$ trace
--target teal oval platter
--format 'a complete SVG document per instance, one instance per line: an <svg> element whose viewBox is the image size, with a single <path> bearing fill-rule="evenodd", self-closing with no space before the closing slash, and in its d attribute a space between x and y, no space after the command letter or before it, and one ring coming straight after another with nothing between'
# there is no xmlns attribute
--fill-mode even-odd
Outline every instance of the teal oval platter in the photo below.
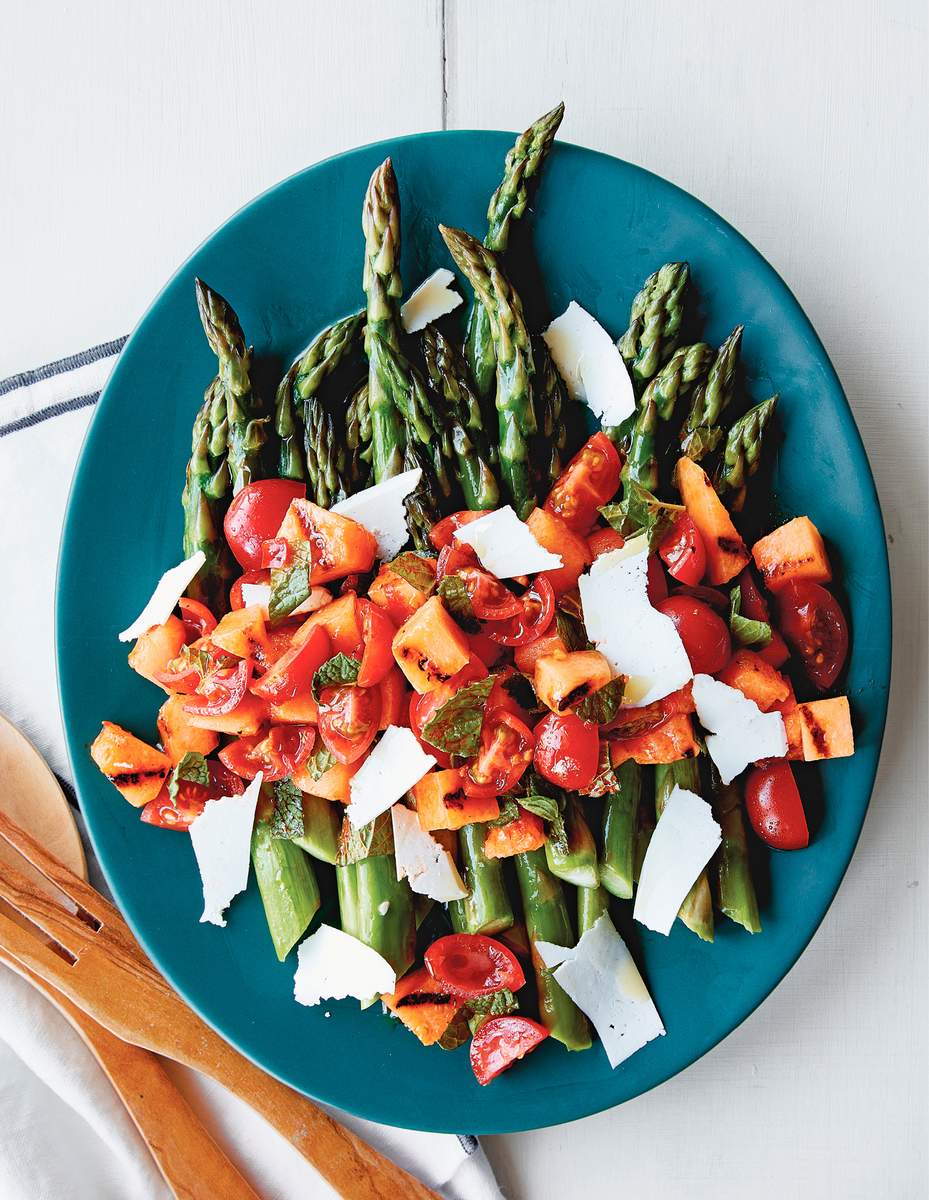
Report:
<svg viewBox="0 0 929 1200"><path fill-rule="evenodd" d="M438 266L452 265L436 228L439 221L484 235L487 207L513 134L444 131L363 147L310 167L257 198L213 234L171 278L125 345L96 409L74 480L61 544L56 614L60 698L74 779L96 854L123 913L152 960L195 1010L247 1056L290 1086L362 1117L401 1126L447 1132L502 1133L566 1122L621 1103L672 1077L720 1042L764 1000L805 949L835 895L859 837L877 768L890 675L890 590L883 524L867 457L839 381L813 328L784 282L752 246L719 216L687 193L636 166L577 146L556 143L537 197L532 235L552 315L577 298L615 337L624 329L631 299L642 279L665 260L687 259L697 286L705 339L717 345L737 322L746 326L743 350L748 389L756 400L779 391L782 435L771 478L779 515L810 514L827 540L853 633L846 687L854 711L856 756L800 770L814 831L807 851L759 856L758 886L764 932L754 937L720 916L714 945L703 944L678 922L668 938L621 922L668 1031L612 1072L600 1047L572 1055L552 1040L486 1089L475 1083L465 1050L425 1049L395 1022L347 1000L304 1009L293 1001L294 953L281 965L272 950L255 882L231 904L226 929L199 923L203 896L188 837L146 826L93 766L87 748L106 718L153 740L160 692L129 669L117 633L139 612L161 572L181 559L181 492L194 415L216 366L198 321L192 280L199 274L232 302L257 353L287 363L324 324L363 305L361 205L369 173L389 153L400 182L403 226L402 271L408 290Z"/></svg>

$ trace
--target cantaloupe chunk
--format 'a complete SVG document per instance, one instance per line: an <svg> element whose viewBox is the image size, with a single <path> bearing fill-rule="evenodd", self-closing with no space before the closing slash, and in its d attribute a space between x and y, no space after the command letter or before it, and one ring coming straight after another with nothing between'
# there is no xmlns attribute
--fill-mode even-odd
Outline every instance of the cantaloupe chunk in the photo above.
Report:
<svg viewBox="0 0 929 1200"><path fill-rule="evenodd" d="M305 792L332 801L348 804L350 800L350 783L352 778L359 770L365 757L349 764L336 763L316 780L305 767L293 773L292 778L296 786Z"/></svg>
<svg viewBox="0 0 929 1200"><path fill-rule="evenodd" d="M544 825L540 816L522 809L518 817L504 825L489 828L485 836L484 853L487 859L512 857L521 853L527 853L542 847L546 841Z"/></svg>
<svg viewBox="0 0 929 1200"><path fill-rule="evenodd" d="M850 756L854 754L854 741L848 697L840 696L799 704L796 711L799 720L803 754L805 761L812 761Z"/></svg>
<svg viewBox="0 0 929 1200"><path fill-rule="evenodd" d="M161 744L165 753L174 765L179 763L186 753L199 753L205 756L209 755L218 745L219 737L216 732L198 727L191 723L190 715L183 710L186 697L179 695L170 695L159 711L157 723Z"/></svg>
<svg viewBox="0 0 929 1200"><path fill-rule="evenodd" d="M750 561L750 555L725 506L717 494L711 480L699 465L683 456L678 462L676 470L676 483L687 511L701 535L705 547L707 562L706 581L714 585L726 583L741 571Z"/></svg>
<svg viewBox="0 0 929 1200"><path fill-rule="evenodd" d="M172 660L178 656L186 641L186 632L183 623L178 617L171 615L166 622L148 630L138 638L128 656L128 663L132 669L164 690L169 691L155 676L156 672L165 671Z"/></svg>
<svg viewBox="0 0 929 1200"><path fill-rule="evenodd" d="M221 714L194 714L185 706L184 712L191 726L205 730L211 730L217 733L242 736L255 734L268 716L268 703L251 693L246 693L239 705L229 713ZM185 697L187 703L203 704L203 697Z"/></svg>
<svg viewBox="0 0 929 1200"><path fill-rule="evenodd" d="M586 539L575 532L560 517L541 508L535 508L526 520L526 524L537 541L543 548L561 556L563 565L559 568L542 572L558 597L575 587L581 573L592 560Z"/></svg>
<svg viewBox="0 0 929 1200"><path fill-rule="evenodd" d="M395 660L414 689L421 694L431 691L447 681L465 666L470 657L470 647L467 636L446 610L440 597L434 595L406 621L396 633L392 645Z"/></svg>
<svg viewBox="0 0 929 1200"><path fill-rule="evenodd" d="M677 712L659 727L637 737L611 742L611 761L613 766L618 766L629 760L644 765L669 763L696 756L700 750L695 738L691 716Z"/></svg>
<svg viewBox="0 0 929 1200"><path fill-rule="evenodd" d="M823 540L817 528L806 515L789 521L755 543L752 549L753 558L766 586L774 592L792 581L826 583L832 580L832 572Z"/></svg>
<svg viewBox="0 0 929 1200"><path fill-rule="evenodd" d="M739 690L749 699L755 702L762 711L767 711L788 698L791 690L788 681L759 654L746 649L741 649L735 653L729 663L717 676L720 681Z"/></svg>
<svg viewBox="0 0 929 1200"><path fill-rule="evenodd" d="M499 803L495 797L483 798L469 795L465 792L460 769L453 768L428 773L413 788L413 799L421 827L425 830L456 830L468 824L492 820L499 816Z"/></svg>
<svg viewBox="0 0 929 1200"><path fill-rule="evenodd" d="M347 593L310 615L293 636L292 646L296 647L303 644L316 626L322 626L330 636L332 654L344 653L350 656L360 649L362 642L362 632L361 623L358 617L356 596L352 593Z"/></svg>
<svg viewBox="0 0 929 1200"><path fill-rule="evenodd" d="M228 654L241 658L251 658L262 664L269 662L272 656L271 646L268 640L265 619L265 609L260 605L253 605L240 609L231 611L224 616L210 635L210 641Z"/></svg>
<svg viewBox="0 0 929 1200"><path fill-rule="evenodd" d="M444 1034L460 1009L462 1001L447 991L422 967L408 973L398 984L394 993L381 997L385 1005L426 1047L435 1044Z"/></svg>
<svg viewBox="0 0 929 1200"><path fill-rule="evenodd" d="M534 687L539 699L555 713L562 714L588 696L598 691L612 680L612 671L609 663L603 654L595 650L557 653L540 657L535 664L534 677Z"/></svg>
<svg viewBox="0 0 929 1200"><path fill-rule="evenodd" d="M104 721L100 732L90 748L91 757L101 771L120 792L125 799L135 807L142 807L159 794L172 768L172 763L169 757L114 723Z"/></svg>
<svg viewBox="0 0 929 1200"><path fill-rule="evenodd" d="M381 566L378 574L371 583L368 590L368 598L375 604L383 608L397 625L403 624L414 612L425 604L428 596L385 564Z"/></svg>

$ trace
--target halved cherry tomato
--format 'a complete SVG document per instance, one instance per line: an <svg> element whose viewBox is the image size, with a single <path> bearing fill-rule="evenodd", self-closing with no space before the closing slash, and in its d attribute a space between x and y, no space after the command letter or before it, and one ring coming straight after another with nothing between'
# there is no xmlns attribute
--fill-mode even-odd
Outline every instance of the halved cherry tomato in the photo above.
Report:
<svg viewBox="0 0 929 1200"><path fill-rule="evenodd" d="M264 782L273 782L285 778L301 767L311 755L315 742L315 728L307 725L273 726L268 732L239 738L231 742L219 752L219 758L226 767L241 778L251 780L261 771Z"/></svg>
<svg viewBox="0 0 929 1200"><path fill-rule="evenodd" d="M480 560L472 547L466 544L462 545L452 542L442 548L439 554L436 565L436 581L440 582L446 575L455 574L465 567L472 567L479 568Z"/></svg>
<svg viewBox="0 0 929 1200"><path fill-rule="evenodd" d="M504 650L486 634L487 633L482 630L476 633L468 633L468 639L472 652L479 657L488 668L492 668L499 660Z"/></svg>
<svg viewBox="0 0 929 1200"><path fill-rule="evenodd" d="M379 689L354 686L342 686L324 689L320 696L318 729L324 744L339 762L348 765L360 758L369 748L378 732L381 708L381 694Z"/></svg>
<svg viewBox="0 0 929 1200"><path fill-rule="evenodd" d="M219 762L212 760L208 762L209 784L205 785L183 780L179 781L177 796L173 802L165 787L154 800L148 802L140 812L141 821L163 828L186 831L190 825L202 812L208 800L243 793L244 786L240 778Z"/></svg>
<svg viewBox="0 0 929 1200"><path fill-rule="evenodd" d="M422 745L424 750L435 757L440 767L447 770L451 765L451 757L445 752L422 740L422 730L438 709L450 699L461 688L471 683L487 677L488 671L481 659L476 655L472 655L465 667L443 684L429 692L422 694L412 693L410 700L409 713L411 729Z"/></svg>
<svg viewBox="0 0 929 1200"><path fill-rule="evenodd" d="M650 554L647 563L647 594L649 602L653 607L657 607L668 595L668 585L666 576L660 560L656 554Z"/></svg>
<svg viewBox="0 0 929 1200"><path fill-rule="evenodd" d="M392 643L397 631L396 627L384 610L367 599L359 598L357 602L357 613L361 617L363 646L364 646L357 682L360 687L373 687L381 682L394 665Z"/></svg>
<svg viewBox="0 0 929 1200"><path fill-rule="evenodd" d="M544 505L547 510L559 516L575 531L586 535L597 518L599 508L611 500L619 487L622 462L614 445L601 431L590 438L568 465L556 481Z"/></svg>
<svg viewBox="0 0 929 1200"><path fill-rule="evenodd" d="M504 709L490 709L485 713L478 754L464 772L463 780L466 791L479 795L498 795L511 789L523 774L532 760L534 744L533 733L518 717Z"/></svg>
<svg viewBox="0 0 929 1200"><path fill-rule="evenodd" d="M231 586L229 600L231 609L238 610L245 606L242 594L242 585L247 584L270 584L270 572L266 570L249 570L237 579Z"/></svg>
<svg viewBox="0 0 929 1200"><path fill-rule="evenodd" d="M670 618L678 631L695 674L703 673L713 675L724 667L731 656L731 644L729 630L722 618L707 605L698 600L676 594L655 605L657 610Z"/></svg>
<svg viewBox="0 0 929 1200"><path fill-rule="evenodd" d="M216 628L217 620L208 607L200 601L187 597L181 597L178 603L181 610L182 620L188 635L188 641L193 642L199 638L207 636Z"/></svg>
<svg viewBox="0 0 929 1200"><path fill-rule="evenodd" d="M673 596L682 596L705 603L721 614L728 614L729 608L729 599L724 593L712 587L702 585L686 586L675 587Z"/></svg>
<svg viewBox="0 0 929 1200"><path fill-rule="evenodd" d="M745 791L745 807L750 822L757 835L771 847L784 850L802 849L809 844L809 833L802 802L790 765L786 762L775 762L751 770L746 778Z"/></svg>
<svg viewBox="0 0 929 1200"><path fill-rule="evenodd" d="M745 567L734 582L740 587L741 612L746 618L772 624L769 606L751 567ZM783 666L790 656L790 652L780 632L772 626L772 637L768 645L756 651L763 659L776 668Z"/></svg>
<svg viewBox="0 0 929 1200"><path fill-rule="evenodd" d="M588 537L588 545L591 558L595 559L601 555L623 547L626 540L614 529L608 527L595 529Z"/></svg>
<svg viewBox="0 0 929 1200"><path fill-rule="evenodd" d="M519 598L522 608L518 614L503 621L494 621L482 629L493 641L505 646L516 647L528 645L544 634L552 623L555 610L554 592L548 579L541 575L536 577L529 589Z"/></svg>
<svg viewBox="0 0 929 1200"><path fill-rule="evenodd" d="M706 569L706 552L702 537L691 517L686 512L679 515L658 546L658 553L665 564L669 573L673 578L686 585L696 585L701 581Z"/></svg>
<svg viewBox="0 0 929 1200"><path fill-rule="evenodd" d="M197 715L207 716L222 715L233 711L243 700L251 677L253 666L250 661L241 658L234 667L224 667L208 672L200 682L197 690L205 698L201 701L188 702L184 706L185 711Z"/></svg>
<svg viewBox="0 0 929 1200"><path fill-rule="evenodd" d="M305 641L289 650L250 688L253 693L278 704L310 694L315 671L330 657L331 645L328 633L324 627L318 625L313 628Z"/></svg>
<svg viewBox="0 0 929 1200"><path fill-rule="evenodd" d="M554 784L569 790L584 791L589 788L596 776L599 762L599 734L597 725L582 720L572 713L560 715L549 713L534 729L535 741L534 764L539 773Z"/></svg>
<svg viewBox="0 0 929 1200"><path fill-rule="evenodd" d="M479 620L497 621L516 616L523 611L522 601L492 575L478 567L470 566L461 566L453 572L464 581L474 615Z"/></svg>
<svg viewBox="0 0 929 1200"><path fill-rule="evenodd" d="M234 557L247 572L261 568L262 546L265 541L276 537L292 500L306 497L306 486L302 483L280 478L256 481L243 487L232 500L224 520L224 533Z"/></svg>
<svg viewBox="0 0 929 1200"><path fill-rule="evenodd" d="M482 1086L487 1084L517 1061L533 1050L549 1036L549 1031L537 1021L521 1015L510 1015L490 1018L481 1024L471 1041L469 1054L472 1069L477 1080Z"/></svg>
<svg viewBox="0 0 929 1200"><path fill-rule="evenodd" d="M392 725L402 725L408 723L405 719L408 713L406 702L407 687L405 679L399 669L394 665L381 681L379 685L381 696L381 713L378 727L383 730Z"/></svg>
<svg viewBox="0 0 929 1200"><path fill-rule="evenodd" d="M439 521L432 529L429 534L429 539L436 550L440 550L452 543L456 530L488 514L489 510L475 510L473 511L461 511L454 513Z"/></svg>
<svg viewBox="0 0 929 1200"><path fill-rule="evenodd" d="M485 934L448 934L433 942L425 952L424 961L429 974L445 988L459 996L474 998L488 995L505 988L514 992L525 985L525 974L516 956L502 943Z"/></svg>
<svg viewBox="0 0 929 1200"><path fill-rule="evenodd" d="M288 566L293 560L294 554L292 545L286 539L280 538L272 538L263 542L261 550L261 567L265 569L279 569Z"/></svg>
<svg viewBox="0 0 929 1200"><path fill-rule="evenodd" d="M827 690L834 682L843 668L847 656L849 640L847 623L841 608L832 594L819 584L806 581L791 581L780 590L777 597L781 631L799 655L805 672L814 685L821 691Z"/></svg>

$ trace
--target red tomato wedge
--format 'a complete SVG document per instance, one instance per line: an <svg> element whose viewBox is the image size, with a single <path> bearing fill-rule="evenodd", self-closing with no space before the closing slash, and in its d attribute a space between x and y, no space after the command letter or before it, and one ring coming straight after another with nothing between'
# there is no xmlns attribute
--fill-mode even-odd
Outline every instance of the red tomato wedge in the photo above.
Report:
<svg viewBox="0 0 929 1200"><path fill-rule="evenodd" d="M652 554L648 557L647 568L647 595L650 603L655 607L668 596L668 585L667 578L658 555Z"/></svg>
<svg viewBox="0 0 929 1200"><path fill-rule="evenodd" d="M440 582L446 575L458 573L464 567L480 568L480 561L472 547L466 544L460 546L455 543L451 542L441 549L436 564L436 581Z"/></svg>
<svg viewBox="0 0 929 1200"><path fill-rule="evenodd" d="M472 511L460 511L447 516L436 524L429 533L429 539L436 550L441 550L445 547L452 544L455 531L460 528L488 514L489 510L476 510Z"/></svg>
<svg viewBox="0 0 929 1200"><path fill-rule="evenodd" d="M285 479L268 479L251 483L242 488L232 500L224 520L224 530L227 541L237 562L248 572L262 568L262 548L264 543L276 536L293 499L306 497L305 484Z"/></svg>
<svg viewBox="0 0 929 1200"><path fill-rule="evenodd" d="M523 970L515 955L502 943L485 934L448 934L433 942L425 952L425 965L431 976L451 992L466 997L481 997L506 988L514 992L526 984Z"/></svg>
<svg viewBox="0 0 929 1200"><path fill-rule="evenodd" d="M562 518L571 529L585 535L591 528L599 515L598 510L612 499L619 487L622 463L614 445L604 433L599 432L590 438L557 479L544 505L545 509Z"/></svg>
<svg viewBox="0 0 929 1200"><path fill-rule="evenodd" d="M163 828L184 831L188 830L190 825L203 811L207 800L241 794L245 788L240 778L219 762L213 760L207 763L210 783L206 786L183 780L179 781L177 796L174 802L165 787L156 798L146 804L141 811L140 818L143 822Z"/></svg>
<svg viewBox="0 0 929 1200"><path fill-rule="evenodd" d="M706 552L702 537L690 516L686 512L679 515L658 546L658 554L665 564L670 575L681 583L692 586L700 583L706 570Z"/></svg>
<svg viewBox="0 0 929 1200"><path fill-rule="evenodd" d="M825 691L833 684L844 666L848 651L849 637L847 624L841 608L833 595L819 584L806 581L791 581L780 590L777 597L781 629L787 641L798 653L807 676L820 691Z"/></svg>
<svg viewBox="0 0 929 1200"><path fill-rule="evenodd" d="M499 621L519 615L523 610L523 602L492 575L477 566L462 566L455 569L454 574L461 578L466 587L474 616L480 620Z"/></svg>
<svg viewBox="0 0 929 1200"><path fill-rule="evenodd" d="M233 584L230 590L229 601L231 610L240 610L245 606L242 594L242 588L244 584L270 584L270 570L250 570L238 578Z"/></svg>
<svg viewBox="0 0 929 1200"><path fill-rule="evenodd" d="M270 538L262 544L261 557L261 567L265 569L280 569L289 565L293 559L293 547L285 538Z"/></svg>
<svg viewBox="0 0 929 1200"><path fill-rule="evenodd" d="M217 626L217 620L208 607L200 601L187 597L182 597L178 602L180 607L182 620L188 635L188 641L192 642L202 637L208 636Z"/></svg>
<svg viewBox="0 0 929 1200"><path fill-rule="evenodd" d="M356 686L343 686L324 689L320 697L318 726L320 735L325 745L338 762L348 765L359 759L370 747L379 729L381 710L381 693L378 687L368 688Z"/></svg>
<svg viewBox="0 0 929 1200"><path fill-rule="evenodd" d="M235 667L218 669L207 674L200 682L198 690L204 699L186 703L184 710L195 715L210 716L223 715L232 712L243 701L252 673L252 665L248 660L240 659Z"/></svg>
<svg viewBox="0 0 929 1200"><path fill-rule="evenodd" d="M597 725L582 720L573 713L561 715L550 713L539 722L534 731L535 741L534 764L539 773L551 782L563 788L578 791L587 791L596 776L599 762L599 734Z"/></svg>
<svg viewBox="0 0 929 1200"><path fill-rule="evenodd" d="M750 822L756 834L769 846L783 850L803 849L809 844L809 833L802 801L789 762L777 762L750 770L745 783L745 807Z"/></svg>
<svg viewBox="0 0 929 1200"><path fill-rule="evenodd" d="M547 631L554 617L555 599L552 584L541 574L518 600L520 607L517 615L489 623L483 630L491 640L501 645L513 647L525 646L535 641Z"/></svg>
<svg viewBox="0 0 929 1200"><path fill-rule="evenodd" d="M220 761L231 771L243 779L254 779L258 772L262 772L264 782L273 782L291 775L301 767L311 755L315 742L315 729L308 725L273 726L267 733L242 737L231 742L219 752Z"/></svg>
<svg viewBox="0 0 929 1200"><path fill-rule="evenodd" d="M394 666L392 644L397 628L383 609L366 599L359 598L357 602L357 612L361 619L362 629L362 639L364 648L357 682L360 687L373 687L380 683Z"/></svg>
<svg viewBox="0 0 929 1200"><path fill-rule="evenodd" d="M479 753L464 772L463 780L466 791L476 795L498 795L511 789L526 770L533 757L534 736L525 723L502 707L488 710L484 718Z"/></svg>
<svg viewBox="0 0 929 1200"><path fill-rule="evenodd" d="M255 694L278 704L310 693L315 672L331 655L331 642L327 631L321 624L313 627L308 638L302 643L287 650L261 678L251 686L251 691Z"/></svg>
<svg viewBox="0 0 929 1200"><path fill-rule="evenodd" d="M731 644L729 630L725 622L712 608L700 601L676 593L655 605L658 611L669 617L674 624L681 638L695 674L704 673L712 675L723 669L731 656Z"/></svg>
<svg viewBox="0 0 929 1200"><path fill-rule="evenodd" d="M550 1034L544 1026L528 1017L514 1015L488 1018L473 1037L470 1047L470 1060L476 1079L482 1086L486 1085L515 1062L536 1048Z"/></svg>

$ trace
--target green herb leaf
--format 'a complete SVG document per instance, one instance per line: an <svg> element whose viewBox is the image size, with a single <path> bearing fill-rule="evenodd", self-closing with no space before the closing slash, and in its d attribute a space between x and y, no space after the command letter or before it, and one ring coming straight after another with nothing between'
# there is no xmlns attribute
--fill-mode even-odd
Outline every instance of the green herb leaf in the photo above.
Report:
<svg viewBox="0 0 929 1200"><path fill-rule="evenodd" d="M561 811L557 800L543 795L531 793L518 798L519 806L539 817L545 822L557 821Z"/></svg>
<svg viewBox="0 0 929 1200"><path fill-rule="evenodd" d="M585 697L575 706L573 711L580 719L600 725L607 724L613 721L620 711L624 692L625 680L624 676L617 676L603 687Z"/></svg>
<svg viewBox="0 0 929 1200"><path fill-rule="evenodd" d="M501 686L520 707L529 713L542 710L534 689L529 677L516 672L501 681Z"/></svg>
<svg viewBox="0 0 929 1200"><path fill-rule="evenodd" d="M209 786L209 769L205 758L200 752L186 752L171 773L167 783L167 789L172 802L176 803L179 782L186 781L205 786Z"/></svg>
<svg viewBox="0 0 929 1200"><path fill-rule="evenodd" d="M583 613L579 591L575 589L559 597L557 603L557 610L583 625Z"/></svg>
<svg viewBox="0 0 929 1200"><path fill-rule="evenodd" d="M431 745L447 753L468 757L477 753L479 749L485 706L496 679L496 675L489 675L485 678L460 688L445 704L441 705L423 728L422 739Z"/></svg>
<svg viewBox="0 0 929 1200"><path fill-rule="evenodd" d="M569 843L563 815L560 810L554 819L548 822L547 829L548 840L557 854L564 855L569 854Z"/></svg>
<svg viewBox="0 0 929 1200"><path fill-rule="evenodd" d="M627 538L643 532L648 535L649 548L653 551L679 514L685 511L683 505L671 504L660 500L635 480L628 480L624 486L623 498L619 502L601 507L599 511L612 527Z"/></svg>
<svg viewBox="0 0 929 1200"><path fill-rule="evenodd" d="M334 756L325 745L318 733L317 734L313 750L310 757L303 767L313 780L318 780L334 766L336 761Z"/></svg>
<svg viewBox="0 0 929 1200"><path fill-rule="evenodd" d="M519 809L515 800L508 798L500 798L500 808L499 815L488 823L488 827L502 827L519 818Z"/></svg>
<svg viewBox="0 0 929 1200"><path fill-rule="evenodd" d="M319 703L321 692L328 687L352 685L357 683L358 676L361 664L359 660L340 652L323 663L315 672L312 685L313 698Z"/></svg>
<svg viewBox="0 0 929 1200"><path fill-rule="evenodd" d="M460 1012L452 1021L436 1044L444 1050L455 1050L470 1040L471 1032L467 1017L464 1012ZM401 1024L398 1020L395 1024Z"/></svg>
<svg viewBox="0 0 929 1200"><path fill-rule="evenodd" d="M737 585L730 591L730 606L729 625L732 636L742 647L757 646L762 649L770 644L773 635L770 624L762 621L749 619L740 615L741 605L741 587Z"/></svg>
<svg viewBox="0 0 929 1200"><path fill-rule="evenodd" d="M518 999L511 990L505 988L484 996L468 998L466 1007L472 1014L488 1016L502 1016L518 1011L519 1007Z"/></svg>
<svg viewBox="0 0 929 1200"><path fill-rule="evenodd" d="M269 620L272 625L280 622L309 597L311 590L310 576L312 564L310 544L306 542L294 542L292 546L295 558L285 567L271 570L271 590L268 608Z"/></svg>
<svg viewBox="0 0 929 1200"><path fill-rule="evenodd" d="M288 839L303 836L305 832L302 793L290 779L288 778L273 782L274 808L270 823L271 838Z"/></svg>
<svg viewBox="0 0 929 1200"><path fill-rule="evenodd" d="M462 629L469 633L476 633L480 631L480 626L474 615L468 591L465 582L457 575L446 575L438 584L438 594L442 599L447 609Z"/></svg>
<svg viewBox="0 0 929 1200"><path fill-rule="evenodd" d="M352 825L347 816L343 819L338 852L338 865L349 865L370 858L392 853L394 849L392 822L389 809L367 825L357 829Z"/></svg>
<svg viewBox="0 0 929 1200"><path fill-rule="evenodd" d="M435 569L424 557L411 550L403 553L387 564L388 568L426 596L431 596L436 587Z"/></svg>
<svg viewBox="0 0 929 1200"><path fill-rule="evenodd" d="M582 651L591 648L591 644L587 637L582 621L558 609L555 614L555 623L557 632L568 652Z"/></svg>

